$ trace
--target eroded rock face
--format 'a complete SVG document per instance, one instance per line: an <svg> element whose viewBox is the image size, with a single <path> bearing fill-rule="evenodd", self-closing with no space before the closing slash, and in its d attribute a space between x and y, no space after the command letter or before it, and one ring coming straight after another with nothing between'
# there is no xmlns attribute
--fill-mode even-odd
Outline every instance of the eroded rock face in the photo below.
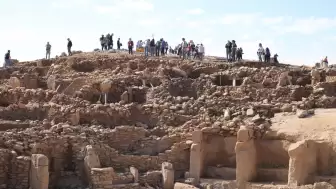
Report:
<svg viewBox="0 0 336 189"><path fill-rule="evenodd" d="M174 57L146 58L137 55L131 56L119 52L107 53L96 52L92 53L78 52L69 57L59 57L55 59L16 63L14 67L1 71L0 104L0 171L0 188L14 188L14 183L18 183L17 188L28 188L31 174L49 173L48 181L30 183L32 188L58 187L63 188L94 186L100 188L199 188L204 183L203 177L210 175L219 176L230 174L230 179L237 179L234 184L229 185L214 183L212 187L233 188L252 188L257 186L250 183L257 181L260 166L256 141L264 139L266 133L272 132L271 118L277 113L312 112L315 108L336 107L335 86L330 80L334 72L328 70L317 83L318 74L312 75L309 69L250 62L227 64L213 57L206 57L206 64L195 61L182 61ZM330 174L327 170L331 165L333 151L323 145L308 141L292 144L289 148L288 188L304 184L313 184L316 174ZM48 168L32 168L31 164L38 165L32 159L48 160ZM314 188L331 187L326 184L315 184ZM224 171L225 174L218 172L208 175L207 170ZM331 150L323 156L317 154L323 150ZM173 183L182 179L184 174L185 183ZM267 151L276 154L276 149ZM46 181L47 176L40 176Z"/></svg>

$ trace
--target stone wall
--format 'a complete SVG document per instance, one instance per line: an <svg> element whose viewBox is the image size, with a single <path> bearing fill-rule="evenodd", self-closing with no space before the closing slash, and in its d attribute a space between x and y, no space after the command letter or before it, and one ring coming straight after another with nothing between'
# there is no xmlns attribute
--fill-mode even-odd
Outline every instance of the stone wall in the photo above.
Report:
<svg viewBox="0 0 336 189"><path fill-rule="evenodd" d="M112 188L113 180L114 176L114 172L113 168L91 168L90 177L91 175L91 184L93 188Z"/></svg>
<svg viewBox="0 0 336 189"><path fill-rule="evenodd" d="M129 152L129 150L133 148L134 143L144 138L145 138L147 131L143 128L139 127L123 126L119 126L121 127L117 127L109 132L105 133L104 137L107 143L111 147L121 152Z"/></svg>
<svg viewBox="0 0 336 189"><path fill-rule="evenodd" d="M146 183L151 186L160 186L162 182L162 172L160 171L150 171L142 175L141 174L139 178L139 182L141 185L145 185Z"/></svg>
<svg viewBox="0 0 336 189"><path fill-rule="evenodd" d="M1 149L0 150L0 184L0 188L3 189L7 189L7 184L9 181L8 174L12 164L8 162L11 162L11 159L13 156L9 150Z"/></svg>
<svg viewBox="0 0 336 189"><path fill-rule="evenodd" d="M13 157L11 164L11 168L9 172L9 178L8 189L18 189L22 188L25 189L29 188L29 173L31 166L31 158L27 156L19 156L17 157Z"/></svg>

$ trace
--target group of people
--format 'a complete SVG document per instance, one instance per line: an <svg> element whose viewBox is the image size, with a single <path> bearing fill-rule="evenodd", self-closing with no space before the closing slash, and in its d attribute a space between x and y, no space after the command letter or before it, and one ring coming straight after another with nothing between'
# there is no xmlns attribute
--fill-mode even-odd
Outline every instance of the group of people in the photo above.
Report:
<svg viewBox="0 0 336 189"><path fill-rule="evenodd" d="M196 45L193 40L191 40L188 42L184 39L186 38L182 38L182 43L176 46L174 51L172 48L171 50L174 55L176 53L180 58L184 59L188 59L192 58L197 59L195 58L202 59L204 55L204 48L203 44L198 44Z"/></svg>
<svg viewBox="0 0 336 189"><path fill-rule="evenodd" d="M139 40L136 45L136 48L144 48L144 53L146 57L151 56L163 56L169 53L178 55L180 58L184 59L197 58L202 59L205 53L203 44L195 44L193 40L190 40L188 43L183 37L181 43L174 48L169 47L168 42L162 38L156 42L154 38L143 41ZM229 63L230 62L238 61L242 60L243 50L241 47L238 48L235 40L229 41L225 44L226 52L226 57ZM257 51L258 59L261 62L271 62L271 53L269 48L267 46L264 50L262 43L259 43L259 47ZM113 38L114 34L103 35L100 37L101 51L113 49ZM10 51L9 49L5 55L5 60L4 67L12 66ZM128 50L129 54L133 54L134 44L133 40L129 37L128 46ZM51 51L51 44L47 41L46 48L46 59L50 59ZM69 37L67 40L68 41L67 45L68 55L71 56L72 54L71 47L72 49L72 42ZM328 67L328 60L326 56L319 64L323 67ZM273 62L278 64L278 54L273 55ZM117 43L117 49L120 50L122 43L120 42L120 38L118 38Z"/></svg>
<svg viewBox="0 0 336 189"><path fill-rule="evenodd" d="M148 39L144 41L140 40L137 43L137 44L136 48L139 49L144 48L144 52L146 57L151 56L162 56L167 55L169 46L167 41L166 41L162 38L156 42L154 38L151 39ZM130 52L130 48L129 46L129 50Z"/></svg>
<svg viewBox="0 0 336 189"><path fill-rule="evenodd" d="M260 62L270 62L271 60L271 53L268 47L267 46L265 50L260 42L259 44L259 47L257 53L259 61ZM278 58L277 60L278 55L276 53L273 58L274 63L278 63Z"/></svg>
<svg viewBox="0 0 336 189"><path fill-rule="evenodd" d="M230 62L235 62L236 60L238 61L242 60L243 50L240 46L240 48L238 48L235 40L230 41L229 39L225 46L226 50L226 57L229 63Z"/></svg>
<svg viewBox="0 0 336 189"><path fill-rule="evenodd" d="M46 59L50 59L51 49L52 46L51 45L49 42L47 42L46 47ZM71 54L72 56L72 52L71 50L72 46L72 42L69 37L67 40L68 41L67 45L67 49L69 57Z"/></svg>
<svg viewBox="0 0 336 189"><path fill-rule="evenodd" d="M101 48L102 51L107 50L113 49L113 35L115 34L111 33L113 34L107 34L106 36L102 35L99 40L100 40Z"/></svg>

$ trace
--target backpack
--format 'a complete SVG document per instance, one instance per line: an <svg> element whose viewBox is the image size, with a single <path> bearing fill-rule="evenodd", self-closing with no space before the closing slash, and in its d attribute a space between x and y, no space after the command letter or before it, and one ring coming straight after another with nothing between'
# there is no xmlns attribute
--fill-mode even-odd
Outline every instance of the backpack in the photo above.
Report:
<svg viewBox="0 0 336 189"><path fill-rule="evenodd" d="M155 40L153 38L150 42L150 46L155 46Z"/></svg>
<svg viewBox="0 0 336 189"><path fill-rule="evenodd" d="M8 53L5 54L5 59L9 59L10 58L10 54Z"/></svg>

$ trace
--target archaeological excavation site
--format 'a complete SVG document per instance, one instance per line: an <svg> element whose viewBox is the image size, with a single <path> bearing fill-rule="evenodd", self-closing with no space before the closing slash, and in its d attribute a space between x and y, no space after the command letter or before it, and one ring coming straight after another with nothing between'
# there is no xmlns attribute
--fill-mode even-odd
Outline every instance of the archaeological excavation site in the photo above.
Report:
<svg viewBox="0 0 336 189"><path fill-rule="evenodd" d="M138 55L128 55L121 53L77 53L68 57L59 57L49 60L40 60L25 62L15 62L15 66L0 69L0 137L0 189L300 189L333 189L336 185L336 79L336 68L314 69L309 67L247 61L236 63L226 63L222 58L206 57L203 61L181 60L173 56L148 58Z"/></svg>

